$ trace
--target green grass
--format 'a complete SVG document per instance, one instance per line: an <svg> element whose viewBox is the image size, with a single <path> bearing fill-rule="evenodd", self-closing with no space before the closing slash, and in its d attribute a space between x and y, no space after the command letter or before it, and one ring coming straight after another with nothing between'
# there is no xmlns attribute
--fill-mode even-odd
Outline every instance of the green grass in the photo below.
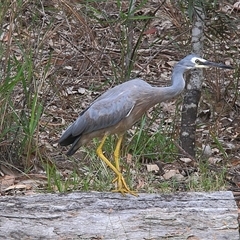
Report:
<svg viewBox="0 0 240 240"><path fill-rule="evenodd" d="M189 177L188 182L187 189L191 191L212 191L223 190L225 189L227 184L226 177L226 168L221 168L221 169L217 171L213 171L210 166L207 162L201 162L199 165L199 171L193 174Z"/></svg>
<svg viewBox="0 0 240 240"><path fill-rule="evenodd" d="M208 161L203 159L199 161L197 169L181 180L174 177L168 180L163 179L153 173L147 171L144 162L152 164L159 160L168 164L174 164L179 155L178 150L173 142L174 138L173 132L175 125L174 121L169 124L165 125L164 120L159 124L157 131L153 132L149 131L156 119L150 119L144 116L131 133L133 134L126 134L125 139L122 146L120 163L125 180L131 189L135 190L140 181L144 181L144 186L139 189L140 192L158 193L166 193L180 191L211 191L224 189L226 186L226 168L221 168L217 171L213 171ZM96 150L100 142L98 139L94 139L90 147L81 148L86 154L83 160L76 159L80 170L78 173L78 186L80 191L110 191L114 189L112 182L115 176L113 172L96 156ZM117 136L109 136L106 141L102 151L114 165L113 156L114 149L117 141ZM60 180L59 176L52 174L51 180L58 186ZM68 190L66 187L58 187L58 191L63 191L62 189ZM62 179L61 185L66 185L65 180Z"/></svg>
<svg viewBox="0 0 240 240"><path fill-rule="evenodd" d="M32 3L32 1L18 2L6 1L0 4L0 23L2 27L0 33L8 34L9 41L0 41L0 52L3 62L1 73L2 80L0 84L0 128L1 150L3 162L7 165L13 165L28 173L38 164L43 165L48 179L47 190L62 192L78 190L85 191L109 191L114 188L112 182L114 175L110 170L96 155L96 149L100 140L93 140L92 147L80 148L86 153L83 159L70 158L76 166L67 174L55 164L43 164L45 158L52 158L40 150L40 135L48 131L49 142L53 141L61 129L51 129L41 123L43 115L58 117L58 111L51 113L48 108L52 107L50 99L57 95L60 105L53 101L54 109L65 111L65 116L61 115L59 117L64 119L72 109L82 107L68 106L77 101L82 101L82 96L78 95L76 99L67 100L72 96L62 97L62 90L69 86L64 81L76 76L72 75L67 71L62 74L64 78L58 79L65 67L72 62L66 57L67 61L55 66L56 56L65 57L61 54L66 50L57 41L62 29L68 30L69 25L74 28L74 22L81 27L86 24L85 29L81 28L78 43L70 35L66 45L70 44L73 49L84 40L89 39L88 45L84 46L85 55L80 51L76 53L84 57L90 52L97 51L99 58L96 62L92 57L84 59L90 62L90 67L83 70L77 68L77 76L81 78L80 85L90 82L88 86L93 91L101 91L135 76L137 72L143 74L148 66L150 71L154 68L164 69L166 56L171 55L174 49L179 53L182 49L182 41L187 42L188 37L176 38L169 32L162 29L159 36L154 37L143 35L145 31L152 28L153 19L158 20L159 16L155 17L155 11L142 14L148 7L149 1L141 0L134 6L134 1L130 1L126 7L121 0L115 0L116 10L113 16L104 8L106 1L84 1L77 10L74 5L61 3L59 9L50 8ZM151 113L151 118L143 117L141 121L126 134L121 151L121 166L127 182L131 188L136 188L141 178L145 183L144 187L139 191L156 192L175 191L179 189L206 191L222 189L225 184L225 169L218 172L212 171L206 161L199 161L197 170L180 183L174 178L164 182L152 173L148 173L145 168L144 162L153 163L160 160L167 164L172 163L180 156L174 141L178 139L178 131L179 101L176 101L177 109L171 123L166 123L165 118L159 121L160 111L155 109ZM116 136L110 136L104 146L104 153L112 162ZM218 139L217 130L213 129L211 139L227 161L228 157L224 150L224 146ZM90 29L99 33L97 28L101 28L104 34L101 40L96 38L99 42L93 42ZM150 55L147 59L139 50L146 39ZM163 40L170 42L170 50L162 44ZM151 62L153 57L159 58L156 65ZM62 18L53 18L62 10ZM236 96L238 96L238 81L235 86ZM118 51L110 51L111 46ZM85 61L77 66L81 68ZM160 53L166 48L166 53ZM66 40L60 37L61 42ZM2 26L7 23L7 28ZM66 16L67 21L63 22ZM50 10L53 14L48 14ZM100 54L101 46L103 50ZM131 160L126 158L130 156ZM56 152L60 151L56 148Z"/></svg>
<svg viewBox="0 0 240 240"><path fill-rule="evenodd" d="M3 131L1 131L1 141L11 142L2 151L2 155L6 162L14 164L26 172L30 171L34 164L33 159L37 160L42 158L40 153L38 140L39 136L40 120L44 110L45 99L44 94L48 95L44 87L47 76L49 71L51 58L47 59L45 65L41 66L41 61L43 49L42 41L48 33L49 29L43 30L40 24L41 18L37 10L37 5L32 7L32 19L26 27L22 18L22 11L26 10L28 6L28 2L23 3L19 1L12 3L9 1L5 1L4 8L0 8L1 24L6 21L5 17L10 15L9 31L5 31L3 36L8 36L9 41L5 42L0 41L1 56L4 60L4 65L1 84L0 82L0 99L1 103L0 112L1 116L0 127ZM39 32L38 36L33 40L30 34L23 34L23 32L30 32L35 30Z"/></svg>
<svg viewBox="0 0 240 240"><path fill-rule="evenodd" d="M126 139L123 145L121 159L121 166L123 170L123 174L127 183L131 189L136 189L139 179L142 179L145 183L144 187L139 191L148 192L164 192L187 191L212 191L222 189L224 189L226 185L226 168L219 171L212 171L210 166L207 161L200 161L197 171L193 173L181 180L179 180L174 177L169 180L160 180L160 178L152 173L147 172L145 167L143 167L142 160L143 158L151 163L153 163L158 160L162 160L166 163L172 163L176 160L178 152L172 140L167 138L166 136L171 133L160 130L151 135L148 132L146 128L146 117L144 117L140 123L130 142ZM99 140L94 140L94 147L85 150L92 153L87 156L89 163L88 168L84 163L85 174L86 179L84 182L84 188L81 190L86 190L109 191L114 188L112 181L114 178L114 174L101 160L97 158L95 151L99 143ZM114 136L110 136L106 141L103 149L106 156L113 162L113 153L117 138ZM127 162L127 156L130 152L130 162ZM158 148L161 148L160 153ZM172 128L168 126L170 130Z"/></svg>
<svg viewBox="0 0 240 240"><path fill-rule="evenodd" d="M50 192L66 192L71 191L78 190L82 183L76 171L71 172L68 176L64 177L57 169L57 167L53 164L49 164L48 162L45 166L46 173L48 181L47 182L47 188L46 190Z"/></svg>

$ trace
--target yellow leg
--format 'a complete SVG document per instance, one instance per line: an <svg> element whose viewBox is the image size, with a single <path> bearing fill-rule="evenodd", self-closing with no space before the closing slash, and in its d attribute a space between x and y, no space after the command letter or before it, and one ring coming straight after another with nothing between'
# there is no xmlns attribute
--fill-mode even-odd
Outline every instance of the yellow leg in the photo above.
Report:
<svg viewBox="0 0 240 240"><path fill-rule="evenodd" d="M114 157L116 169L120 172L121 172L120 169L120 165L119 161L120 155L120 149L123 138L123 135L119 135L119 139L118 139L116 147L114 153Z"/></svg>
<svg viewBox="0 0 240 240"><path fill-rule="evenodd" d="M133 194L131 195L137 196L137 193L135 191L131 191L127 185L124 178L123 179L122 173L121 176L117 175L117 176L113 181L113 183L117 181L118 188L113 192L120 192L124 195L126 193ZM120 160L119 162L120 156L120 149L123 138L123 135L119 135L119 139L118 139L116 147L114 153L114 157L116 169L121 173L120 169Z"/></svg>
<svg viewBox="0 0 240 240"><path fill-rule="evenodd" d="M98 148L97 149L97 155L115 172L116 176L116 178L112 181L115 182L117 181L117 189L113 191L115 192L119 192L124 195L126 194L124 193L128 193L136 196L137 194L129 189L120 171L119 159L120 153L120 148L123 137L122 135L119 137L114 154L115 161L116 167L105 157L102 151L102 148L104 144L107 137L105 134Z"/></svg>

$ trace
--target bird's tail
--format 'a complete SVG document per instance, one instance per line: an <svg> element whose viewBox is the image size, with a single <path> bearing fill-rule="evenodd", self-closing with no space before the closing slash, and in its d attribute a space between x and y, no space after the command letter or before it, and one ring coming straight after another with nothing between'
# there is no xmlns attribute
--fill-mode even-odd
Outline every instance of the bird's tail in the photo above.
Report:
<svg viewBox="0 0 240 240"><path fill-rule="evenodd" d="M66 154L68 156L72 156L81 146L81 140L80 142L81 135L77 137L73 143L71 147Z"/></svg>

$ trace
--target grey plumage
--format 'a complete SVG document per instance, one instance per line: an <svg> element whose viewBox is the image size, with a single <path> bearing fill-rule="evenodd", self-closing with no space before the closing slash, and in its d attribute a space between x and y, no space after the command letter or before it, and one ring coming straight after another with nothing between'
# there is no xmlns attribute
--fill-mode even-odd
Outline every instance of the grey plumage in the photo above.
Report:
<svg viewBox="0 0 240 240"><path fill-rule="evenodd" d="M63 146L72 145L67 155L72 155L84 144L85 144L93 138L113 134L122 134L141 118L142 115L151 107L158 103L172 98L181 93L185 86L185 82L183 76L183 74L186 70L194 68L204 68L213 66L223 68L232 68L223 64L212 63L192 54L183 59L175 65L172 76L172 85L168 87L153 87L141 79L134 79L123 83L107 91L99 97L86 109L82 112L74 123L70 125L59 140L59 144Z"/></svg>

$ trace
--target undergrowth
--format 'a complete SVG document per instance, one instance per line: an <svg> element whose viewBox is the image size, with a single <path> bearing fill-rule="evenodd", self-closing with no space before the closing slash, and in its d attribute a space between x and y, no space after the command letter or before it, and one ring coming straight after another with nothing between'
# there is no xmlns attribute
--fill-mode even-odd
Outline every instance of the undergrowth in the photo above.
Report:
<svg viewBox="0 0 240 240"><path fill-rule="evenodd" d="M61 0L57 5L44 5L41 1L35 4L31 1L6 1L0 3L0 20L1 30L0 53L1 57L0 110L1 117L0 126L0 147L2 155L1 164L8 166L12 165L27 173L34 171L36 165L40 165L44 170L48 180L46 190L52 192L56 191L63 192L76 190L87 191L93 190L102 191L109 191L115 188L112 183L114 175L96 156L95 152L100 140L94 139L91 147L87 146L82 149L84 156L78 159L72 156L71 161L78 161L77 167L67 173L60 169L52 156L53 151L60 152L59 148L48 149L44 144L47 142L51 144L59 138L60 133L74 118L71 113L75 116L85 107L82 94L73 84L74 80L82 88L88 88L93 94L101 92L115 85L134 77L144 77L150 80L155 80L155 74L160 76L162 69L169 68L170 60L189 51L189 36L185 36L190 29L186 5L181 5L181 10L177 9L178 5L157 5L154 11L148 11L148 0L126 2L117 0L113 3L113 9L107 9L109 1L86 1L76 6ZM181 108L177 101L176 113L160 113L161 106L151 112L151 118L148 114L125 135L122 151L121 167L127 182L131 188L137 188L141 191L152 192L165 192L177 190L203 191L220 190L226 185L225 178L226 170L223 166L220 172L213 171L209 163L200 159L197 163L196 172L188 174L188 181L176 179L164 180L159 174L146 171L146 165L161 161L167 164L174 164L182 154L176 145L179 134L179 117ZM166 31L163 26L159 31L153 22L167 16L176 28ZM116 137L111 135L105 143L104 152L108 158L112 160ZM228 157L218 136L214 132L209 135L226 160ZM57 40L65 43L64 47L57 45ZM98 28L102 28L101 37L97 36ZM236 90L239 85L238 81L233 83ZM170 121L166 121L170 114L174 114ZM153 59L160 55L159 60L153 63ZM158 10L162 11L164 16L158 16ZM162 75L164 80L170 76ZM152 34L146 34L150 31L156 31ZM236 98L240 94L235 90ZM75 32L79 35L71 37ZM87 96L88 101L94 100ZM73 67L73 63L80 63ZM175 49L178 54L172 53ZM74 90L79 95L74 95ZM174 36L177 30L178 36Z"/></svg>

